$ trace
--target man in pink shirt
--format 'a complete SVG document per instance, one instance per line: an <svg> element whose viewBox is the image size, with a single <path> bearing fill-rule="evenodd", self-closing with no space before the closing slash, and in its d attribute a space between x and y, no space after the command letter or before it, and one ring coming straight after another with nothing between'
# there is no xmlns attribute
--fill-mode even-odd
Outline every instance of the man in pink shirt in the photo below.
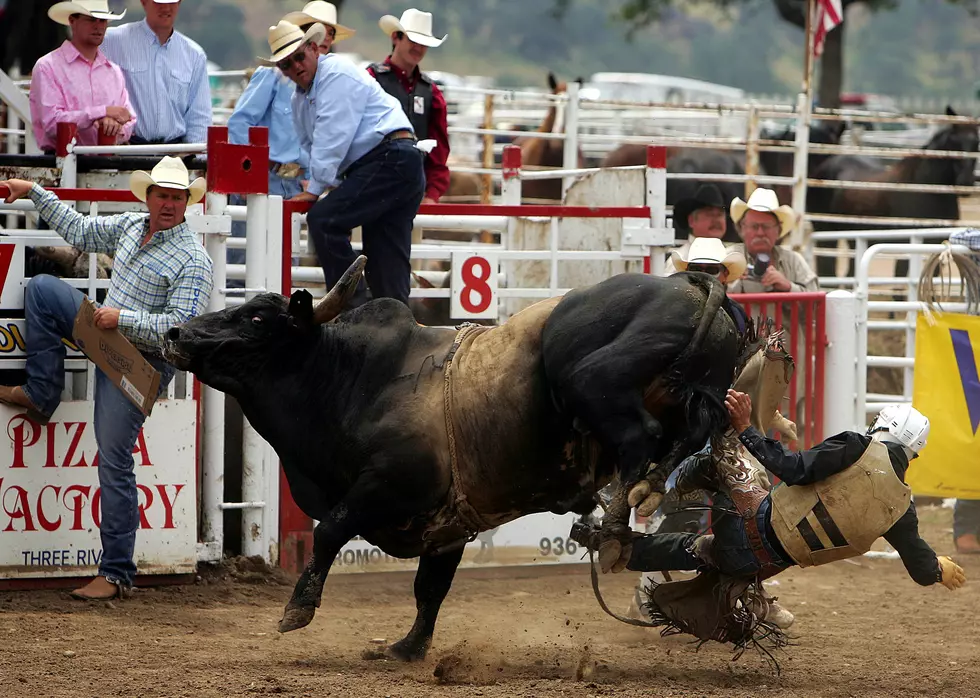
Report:
<svg viewBox="0 0 980 698"><path fill-rule="evenodd" d="M55 152L58 122L72 122L78 125L77 143L81 145L97 145L99 133L123 143L128 141L136 121L121 69L106 58L100 50L109 21L122 18L125 14L114 15L109 12L107 0L74 0L55 4L48 11L49 18L71 28L71 37L57 49L38 60L32 73L30 98L34 135L39 147L46 152Z"/></svg>

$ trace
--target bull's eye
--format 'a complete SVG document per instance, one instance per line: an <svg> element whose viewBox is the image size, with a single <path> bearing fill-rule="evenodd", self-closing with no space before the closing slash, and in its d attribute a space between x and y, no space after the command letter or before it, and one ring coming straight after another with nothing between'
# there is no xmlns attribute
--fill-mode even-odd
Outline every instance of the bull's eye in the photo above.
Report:
<svg viewBox="0 0 980 698"><path fill-rule="evenodd" d="M261 325L264 321L262 317L260 316L253 316L251 320L252 324L255 325Z"/></svg>

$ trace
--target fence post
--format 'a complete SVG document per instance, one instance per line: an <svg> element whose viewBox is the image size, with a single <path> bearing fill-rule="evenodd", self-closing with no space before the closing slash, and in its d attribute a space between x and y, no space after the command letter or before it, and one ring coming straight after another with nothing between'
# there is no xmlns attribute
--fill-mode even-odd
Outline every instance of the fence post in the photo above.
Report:
<svg viewBox="0 0 980 698"><path fill-rule="evenodd" d="M201 530L207 561L217 561L221 559L224 547L223 510L224 496L225 416L225 393L202 384L202 423L203 427L202 444L203 453L201 505L202 519ZM226 308L226 245L223 235L209 234L205 236L206 249L213 262L213 288L207 308L210 313ZM224 215L227 202L227 195L208 192L206 203L208 215Z"/></svg>
<svg viewBox="0 0 980 698"><path fill-rule="evenodd" d="M824 392L824 434L835 434L847 430L863 431L860 424L853 423L856 412L857 342L857 299L851 291L836 290L827 294L825 307L827 347L825 351Z"/></svg>
<svg viewBox="0 0 980 698"><path fill-rule="evenodd" d="M571 81L567 83L566 92L567 101L565 107L563 153L563 168L567 170L572 169L577 169L579 165L578 159L579 99L579 90L580 86L578 82ZM575 177L571 176L562 177L562 203L565 194L574 181Z"/></svg>
<svg viewBox="0 0 980 698"><path fill-rule="evenodd" d="M243 417L242 500L245 505L242 511L242 554L249 557L257 555L266 559L270 552L263 543L267 535L264 525L265 516L262 508L269 505L265 500L266 492L266 446L263 439L249 422L247 417ZM247 199L246 226L246 258L245 301L252 299L265 287L266 237L268 233L268 194L248 194Z"/></svg>
<svg viewBox="0 0 980 698"><path fill-rule="evenodd" d="M503 150L502 157L502 175L501 204L506 205L522 205L522 184L521 180L522 154L520 147L516 145L506 145ZM501 233L501 247L505 250L514 249L517 218L513 216L508 216L506 232ZM501 262L501 268L504 274L504 285L514 278L514 269L515 261ZM517 299L507 299L497 307L504 313L498 317L502 319L509 316Z"/></svg>
<svg viewBox="0 0 980 698"><path fill-rule="evenodd" d="M656 229L666 228L666 218L667 148L663 146L656 146L648 145L646 153L646 204L650 209L650 227ZM648 254L644 261L644 273L663 276L665 271L665 256L661 248L656 248L652 250L648 248Z"/></svg>
<svg viewBox="0 0 980 698"><path fill-rule="evenodd" d="M494 152L495 136L490 133L484 133L483 141L482 168L493 169L494 165ZM493 130L495 123L493 114L494 110L494 94L486 94L484 100L484 111L483 128L487 130ZM486 205L491 204L494 187L493 177L489 174L481 175L482 187L480 203Z"/></svg>
<svg viewBox="0 0 980 698"><path fill-rule="evenodd" d="M805 217L800 214L806 210L808 164L808 152L811 116L811 106L806 97L806 93L801 93L798 98L797 105L797 119L794 156L792 208L799 216L797 223L791 234L790 245L794 250L803 250Z"/></svg>
<svg viewBox="0 0 980 698"><path fill-rule="evenodd" d="M745 173L750 177L758 176L759 170L759 128L760 124L758 107L754 105L750 109L747 122L746 147L746 158ZM744 186L744 194L746 201L757 186L755 179L747 179Z"/></svg>

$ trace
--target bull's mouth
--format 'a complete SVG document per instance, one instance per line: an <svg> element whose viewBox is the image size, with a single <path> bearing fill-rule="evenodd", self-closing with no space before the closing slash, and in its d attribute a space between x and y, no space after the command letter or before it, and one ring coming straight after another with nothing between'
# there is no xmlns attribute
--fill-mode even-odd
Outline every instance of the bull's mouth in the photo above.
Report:
<svg viewBox="0 0 980 698"><path fill-rule="evenodd" d="M191 357L181 349L176 341L168 339L164 345L164 359L180 370L189 370L191 362Z"/></svg>

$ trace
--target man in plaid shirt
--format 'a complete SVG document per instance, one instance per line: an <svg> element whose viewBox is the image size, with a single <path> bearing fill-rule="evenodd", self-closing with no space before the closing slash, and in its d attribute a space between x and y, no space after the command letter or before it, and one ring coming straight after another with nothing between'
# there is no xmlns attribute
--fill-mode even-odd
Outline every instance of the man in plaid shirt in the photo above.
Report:
<svg viewBox="0 0 980 698"><path fill-rule="evenodd" d="M134 344L161 375L160 392L166 389L176 369L162 359L161 347L166 330L205 311L212 288L212 262L183 217L187 206L202 200L206 187L203 178L190 183L186 167L179 158L164 157L150 173L136 171L131 178L131 190L146 204L150 214L130 212L108 217L91 217L80 214L34 183L13 179L0 183L8 188L7 204L29 195L41 217L69 243L85 252L98 252L115 256L106 302L95 312L96 325L105 330L117 329ZM97 579L72 593L77 599L96 600L121 596L133 583L136 571L133 553L139 520L137 491L132 452L145 417L100 369L96 369L94 425L98 451L98 469L101 491L101 538L103 549ZM22 386L0 386L0 402L27 409L29 417L46 425L60 403L64 382L65 339L72 339L75 317L85 297L81 291L51 275L37 275L28 282L25 296L27 383Z"/></svg>

